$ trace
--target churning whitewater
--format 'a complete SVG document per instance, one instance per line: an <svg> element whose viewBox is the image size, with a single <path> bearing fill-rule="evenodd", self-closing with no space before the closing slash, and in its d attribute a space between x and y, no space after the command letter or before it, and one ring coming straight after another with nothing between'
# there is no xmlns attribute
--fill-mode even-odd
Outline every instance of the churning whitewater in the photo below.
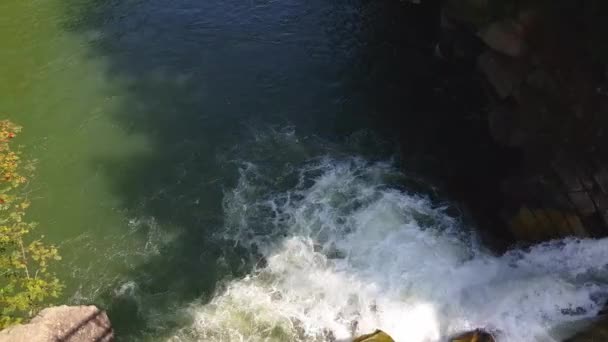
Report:
<svg viewBox="0 0 608 342"><path fill-rule="evenodd" d="M367 162L356 158L328 158L312 160L303 166L286 165L280 174L271 174L263 164L243 163L238 187L226 193L224 205L226 225L222 238L234 241L234 247L246 247L257 261L255 270L245 277L228 283L208 304L194 304L188 309L193 318L193 325L179 332L172 340L232 341L348 341L354 336L380 329L387 332L398 342L442 341L452 334L476 328L483 328L494 333L499 341L558 341L555 328L565 323L596 315L605 302L607 291L608 240L569 239L542 244L525 250L514 250L502 256L494 256L480 247L474 234L425 196L410 193L396 184L401 174L388 164Z"/></svg>

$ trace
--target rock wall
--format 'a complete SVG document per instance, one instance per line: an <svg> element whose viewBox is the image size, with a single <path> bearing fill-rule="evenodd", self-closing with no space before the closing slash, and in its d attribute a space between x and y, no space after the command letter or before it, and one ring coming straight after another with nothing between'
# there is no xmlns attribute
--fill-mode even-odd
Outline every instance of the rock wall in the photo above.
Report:
<svg viewBox="0 0 608 342"><path fill-rule="evenodd" d="M489 131L498 143L520 151L521 158L501 184L504 201L501 216L517 240L537 241L567 236L607 236L608 232L608 66L608 42L602 39L608 31L608 2L600 0L509 1L471 0L444 0L442 10L442 39L437 47L437 53L445 58L456 59L475 59L490 101L487 118ZM471 44L473 38L478 44Z"/></svg>
<svg viewBox="0 0 608 342"><path fill-rule="evenodd" d="M94 306L67 306L50 307L43 310L27 324L13 326L4 330L0 331L0 342L109 342L114 340L113 331L109 319L105 312Z"/></svg>

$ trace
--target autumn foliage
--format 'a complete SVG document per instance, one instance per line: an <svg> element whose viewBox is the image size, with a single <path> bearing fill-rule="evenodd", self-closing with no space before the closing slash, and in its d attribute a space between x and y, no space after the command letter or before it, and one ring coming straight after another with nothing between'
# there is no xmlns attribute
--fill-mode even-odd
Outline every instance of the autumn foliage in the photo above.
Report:
<svg viewBox="0 0 608 342"><path fill-rule="evenodd" d="M21 159L21 153L19 149L14 147L13 140L20 131L20 127L8 121L0 121L0 329L23 320L37 312L50 298L59 296L62 286L57 278L50 272L48 267L50 262L60 259L57 248L46 244L40 240L44 237L33 238L32 232L37 224L25 221L25 214L29 204L26 191L28 180L34 170L33 162L26 162Z"/></svg>

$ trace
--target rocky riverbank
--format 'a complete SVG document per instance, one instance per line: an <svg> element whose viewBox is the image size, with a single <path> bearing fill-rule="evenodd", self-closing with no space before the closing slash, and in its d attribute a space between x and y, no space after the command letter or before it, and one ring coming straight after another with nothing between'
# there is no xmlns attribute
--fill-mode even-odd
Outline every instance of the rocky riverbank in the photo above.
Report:
<svg viewBox="0 0 608 342"><path fill-rule="evenodd" d="M510 233L519 241L539 241L567 236L596 237L608 235L608 131L608 68L606 62L608 55L608 44L601 39L608 30L608 24L605 20L608 9L608 3L600 1L517 1L445 0L441 8L441 39L435 50L440 57L461 62L474 60L483 79L489 101L487 115L488 129L495 141L518 152L520 156L510 167L509 174L500 181L502 204L500 215Z"/></svg>
<svg viewBox="0 0 608 342"><path fill-rule="evenodd" d="M608 79L608 45L602 38L608 30L608 3L604 1L518 1L444 0L441 6L441 38L436 48L438 57L458 63L475 63L489 101L486 118L489 132L494 140L503 146L517 152L521 156L513 161L506 176L499 181L501 204L500 216L504 226L516 241L535 242L568 236L589 237L603 237L608 235ZM578 342L606 340L608 324L605 317L599 319L589 328L567 340Z"/></svg>
<svg viewBox="0 0 608 342"><path fill-rule="evenodd" d="M110 321L106 313L95 306L63 306L45 308L28 323L13 326L4 330L0 331L0 342L76 342L109 342L114 340L114 336Z"/></svg>

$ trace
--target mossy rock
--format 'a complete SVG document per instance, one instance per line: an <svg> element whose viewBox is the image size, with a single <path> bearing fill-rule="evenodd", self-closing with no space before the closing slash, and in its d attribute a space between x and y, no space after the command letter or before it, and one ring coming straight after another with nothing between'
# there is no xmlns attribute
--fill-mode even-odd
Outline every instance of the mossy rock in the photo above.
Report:
<svg viewBox="0 0 608 342"><path fill-rule="evenodd" d="M363 335L354 339L353 342L395 342L390 336L381 330L377 330L371 334Z"/></svg>

